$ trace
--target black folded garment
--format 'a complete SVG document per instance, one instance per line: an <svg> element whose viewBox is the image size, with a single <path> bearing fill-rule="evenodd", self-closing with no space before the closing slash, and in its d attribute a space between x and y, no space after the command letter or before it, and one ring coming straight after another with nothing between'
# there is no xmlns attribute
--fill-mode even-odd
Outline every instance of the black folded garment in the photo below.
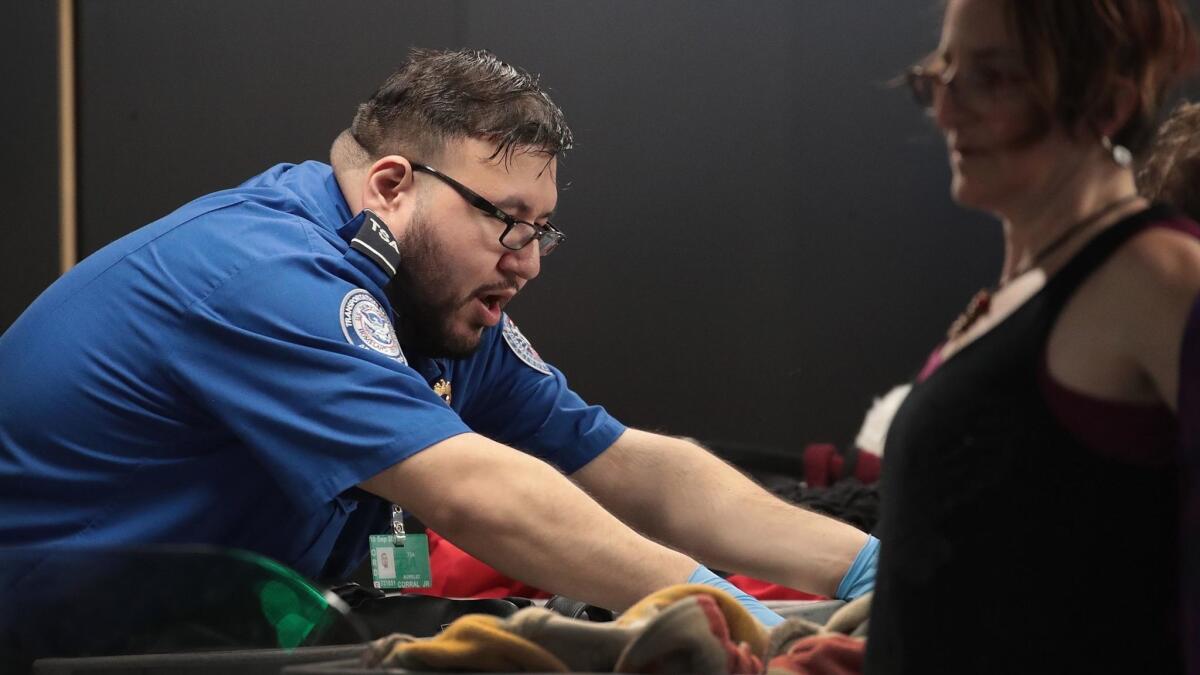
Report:
<svg viewBox="0 0 1200 675"><path fill-rule="evenodd" d="M347 583L330 588L351 608L351 614L373 640L394 633L402 633L418 637L430 637L440 632L454 620L466 614L484 614L505 618L534 603L529 599L514 597L487 599L459 599L417 594L387 594L380 590L355 583ZM569 617L597 622L612 621L614 615L611 611L562 596L554 596L545 603L547 609Z"/></svg>

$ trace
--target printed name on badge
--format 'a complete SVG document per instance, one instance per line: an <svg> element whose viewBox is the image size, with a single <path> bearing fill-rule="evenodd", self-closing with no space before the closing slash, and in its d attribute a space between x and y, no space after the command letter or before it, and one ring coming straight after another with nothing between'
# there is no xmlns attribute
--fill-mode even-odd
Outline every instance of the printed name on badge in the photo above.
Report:
<svg viewBox="0 0 1200 675"><path fill-rule="evenodd" d="M523 335L509 316L504 314L502 333L505 341L519 359L533 369L546 375L551 375L548 365L542 360L527 338Z"/></svg>
<svg viewBox="0 0 1200 675"><path fill-rule="evenodd" d="M385 310L370 293L362 289L353 289L342 299L340 310L340 319L343 333L350 344L372 350L393 358L407 366L407 361L400 348L397 336Z"/></svg>

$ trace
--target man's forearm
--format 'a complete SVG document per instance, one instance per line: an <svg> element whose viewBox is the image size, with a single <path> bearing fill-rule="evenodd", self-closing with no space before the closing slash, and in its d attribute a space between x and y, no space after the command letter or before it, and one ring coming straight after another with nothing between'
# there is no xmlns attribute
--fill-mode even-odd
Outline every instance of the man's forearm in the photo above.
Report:
<svg viewBox="0 0 1200 675"><path fill-rule="evenodd" d="M630 429L607 454L576 475L606 507L650 536L687 553L712 567L742 573L813 592L832 596L855 557L867 541L866 534L845 523L790 505L776 498L718 458L686 441Z"/></svg>
<svg viewBox="0 0 1200 675"><path fill-rule="evenodd" d="M576 486L545 463L468 433L433 447L362 484L365 489L400 503L463 549L506 574L541 588L612 609L624 609L650 592L685 581L698 565L693 559L640 536L601 507Z"/></svg>
<svg viewBox="0 0 1200 675"><path fill-rule="evenodd" d="M724 492L722 499L712 500L712 508L739 515L738 520L676 517L671 531L663 533L661 540L670 544L677 542L697 542L680 548L714 568L734 571L816 593L833 596L852 563L867 541L867 535L851 525L783 502L743 477L746 484L736 487L713 481L711 490ZM691 511L692 506L679 505L676 510Z"/></svg>

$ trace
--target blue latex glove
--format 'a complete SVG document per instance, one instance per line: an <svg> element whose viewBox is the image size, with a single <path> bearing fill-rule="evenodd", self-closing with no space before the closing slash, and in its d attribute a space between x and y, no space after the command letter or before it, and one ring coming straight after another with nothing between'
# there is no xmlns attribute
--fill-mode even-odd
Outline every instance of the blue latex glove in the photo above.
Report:
<svg viewBox="0 0 1200 675"><path fill-rule="evenodd" d="M873 590L877 568L880 543L878 539L869 535L866 544L862 547L837 588L835 594L836 598L849 601Z"/></svg>
<svg viewBox="0 0 1200 675"><path fill-rule="evenodd" d="M696 583L708 585L724 591L730 595L761 623L769 628L783 622L784 618L768 608L759 601L717 575L702 564L692 574L688 579L688 583Z"/></svg>

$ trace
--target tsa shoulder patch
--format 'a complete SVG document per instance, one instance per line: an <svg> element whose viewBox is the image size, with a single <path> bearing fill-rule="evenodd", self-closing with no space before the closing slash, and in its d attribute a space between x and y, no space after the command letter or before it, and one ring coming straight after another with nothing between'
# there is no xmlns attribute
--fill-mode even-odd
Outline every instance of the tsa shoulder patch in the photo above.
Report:
<svg viewBox="0 0 1200 675"><path fill-rule="evenodd" d="M504 315L502 331L505 342L520 360L535 370L546 375L551 374L548 366L540 357L529 341L520 331L516 325L508 315Z"/></svg>
<svg viewBox="0 0 1200 675"><path fill-rule="evenodd" d="M350 344L381 353L407 365L407 361L400 348L399 341L386 311L378 301L368 292L362 289L354 289L347 293L342 300L340 310L340 320L343 333Z"/></svg>

